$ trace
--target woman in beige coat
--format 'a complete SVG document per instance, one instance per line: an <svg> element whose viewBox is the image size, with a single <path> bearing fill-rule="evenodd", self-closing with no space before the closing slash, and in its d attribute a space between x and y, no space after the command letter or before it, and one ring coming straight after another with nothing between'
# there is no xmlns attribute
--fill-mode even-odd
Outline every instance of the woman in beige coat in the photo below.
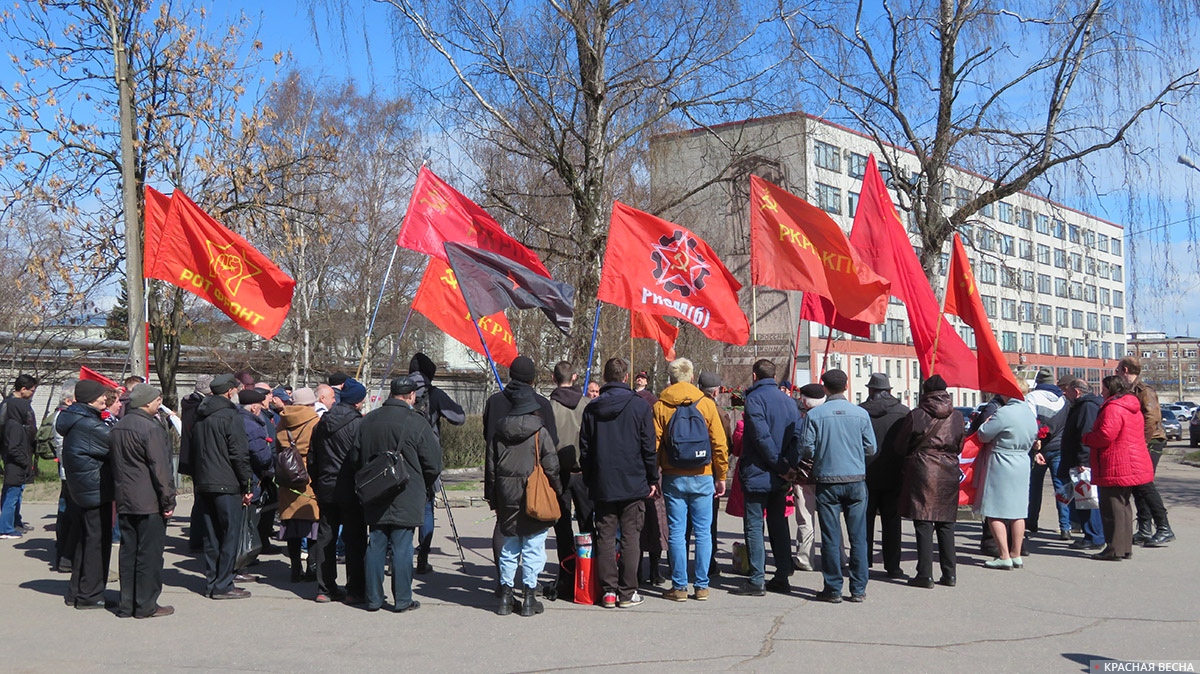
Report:
<svg viewBox="0 0 1200 674"><path fill-rule="evenodd" d="M286 542L291 566L291 582L315 581L316 543L319 514L317 500L310 481L302 487L279 485L279 510L281 523L278 538ZM292 404L285 406L282 412L277 434L277 447L295 446L302 460L306 465L312 432L319 418L314 408L317 399L312 389L306 387L294 391ZM301 558L301 539L308 539L309 556L307 562L307 569L302 571Z"/></svg>

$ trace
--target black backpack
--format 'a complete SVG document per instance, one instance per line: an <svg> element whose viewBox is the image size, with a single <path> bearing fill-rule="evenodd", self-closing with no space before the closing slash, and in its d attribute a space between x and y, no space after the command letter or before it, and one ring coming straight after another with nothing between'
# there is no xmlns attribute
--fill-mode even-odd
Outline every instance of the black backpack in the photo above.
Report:
<svg viewBox="0 0 1200 674"><path fill-rule="evenodd" d="M667 425L665 436L668 441L667 455L670 464L678 468L697 468L710 464L712 459L712 448L706 420L696 407L696 402L679 404Z"/></svg>

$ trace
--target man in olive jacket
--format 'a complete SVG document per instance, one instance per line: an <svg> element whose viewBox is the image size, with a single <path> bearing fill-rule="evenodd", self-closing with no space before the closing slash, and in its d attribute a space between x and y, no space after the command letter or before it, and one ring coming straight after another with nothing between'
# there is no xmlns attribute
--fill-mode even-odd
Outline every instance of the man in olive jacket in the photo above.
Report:
<svg viewBox="0 0 1200 674"><path fill-rule="evenodd" d="M204 549L206 582L205 595L214 599L234 599L250 597L250 591L234 587L234 568L244 508L251 503L253 474L250 464L247 435L237 406L233 401L237 394L237 380L229 373L214 378L209 387L213 394L205 398L198 407L190 441L193 481L197 499L201 500L205 533Z"/></svg>
<svg viewBox="0 0 1200 674"><path fill-rule="evenodd" d="M171 449L166 429L156 416L162 401L161 391L148 384L138 384L130 391L126 413L111 432L111 455L119 526L121 531L119 562L121 597L117 614L121 617L149 618L169 616L174 613L174 607L157 605L162 589L163 552L166 535L166 521L173 513L176 501L171 462Z"/></svg>
<svg viewBox="0 0 1200 674"><path fill-rule="evenodd" d="M366 415L359 426L355 443L348 460L358 471L377 456L386 452L397 454L409 479L408 485L394 495L363 504L364 518L370 529L365 561L367 611L375 611L381 608L384 600L383 585L387 549L390 543L393 554L392 579L395 613L417 610L421 603L412 599L413 557L413 537L415 529L423 523L425 505L442 470L442 451L428 421L413 408L419 384L408 376L393 380L391 387L391 397L379 408Z"/></svg>

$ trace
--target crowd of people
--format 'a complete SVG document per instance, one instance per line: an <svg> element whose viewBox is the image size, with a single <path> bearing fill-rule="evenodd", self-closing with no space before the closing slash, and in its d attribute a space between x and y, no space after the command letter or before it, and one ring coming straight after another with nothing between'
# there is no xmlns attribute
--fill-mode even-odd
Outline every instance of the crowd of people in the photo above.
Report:
<svg viewBox="0 0 1200 674"><path fill-rule="evenodd" d="M538 367L523 355L509 366L509 382L483 406L484 497L495 514L493 547L498 615L543 613L543 598L574 592L578 533L592 536L597 603L608 609L641 605L643 587L657 586L666 601L707 601L717 566L717 518L725 497L726 511L742 519L745 580L729 591L735 595L790 594L795 573L820 570L823 586L814 599L831 603L865 601L878 519L885 576L921 588L956 585L956 539L963 444L972 433L983 446L975 462L976 511L986 520L980 545L990 570L1023 569L1027 536L1038 531L1045 474L1064 495L1088 473L1099 494L1096 502L1056 502L1058 536L1103 561L1129 560L1134 544L1158 548L1175 539L1153 476L1166 442L1157 397L1139 378L1140 364L1128 356L1094 393L1087 380L1040 371L1024 398L996 396L968 421L954 407L945 382L938 374L924 380L917 408L909 409L893 396L887 374L872 374L863 405L847 400L848 376L836 368L798 389L777 380L773 361L755 361L740 414L718 403L722 380L683 357L668 363L668 386L655 395L644 371L631 376L627 360L610 358L584 390L571 363L556 363L548 397L536 390ZM418 352L381 405L364 415L365 385L339 372L314 389L273 387L245 372L200 377L176 413L163 407L161 391L133 376L123 392L87 378L63 385L59 407L39 424L30 403L38 380L22 373L1 408L5 484L0 499L0 539L17 539L32 529L19 515L23 489L34 478L38 454L58 459L61 488L53 569L72 574L64 602L77 609L112 608L121 617L150 618L172 615L174 608L160 604L166 525L176 509L176 472L190 476L195 496L190 519L190 547L204 558L205 596L218 600L246 598L247 529L260 534L263 555L286 550L293 583L312 583L316 603L339 601L377 611L385 606L384 578L391 573L391 611L405 614L421 607L412 590L414 574L430 573L435 494L442 469L441 424L464 424L465 410L434 384L434 361ZM903 571L900 540L905 518L911 520L918 550L914 575ZM105 604L113 539L119 539L120 601ZM541 585L551 530L557 546L558 581ZM179 436L178 466L173 464L171 427ZM935 537L941 574L932 572ZM339 559L344 559L344 584L338 584Z"/></svg>

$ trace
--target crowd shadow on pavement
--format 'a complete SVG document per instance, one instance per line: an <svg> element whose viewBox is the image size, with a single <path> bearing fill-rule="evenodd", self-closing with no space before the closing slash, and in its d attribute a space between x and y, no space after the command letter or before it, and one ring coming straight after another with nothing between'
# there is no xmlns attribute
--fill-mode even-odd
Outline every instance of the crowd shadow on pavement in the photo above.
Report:
<svg viewBox="0 0 1200 674"><path fill-rule="evenodd" d="M1110 658L1098 655L1079 653L1061 653L1062 657L1068 660L1076 663L1082 666L1080 671L1085 672L1092 672L1090 663L1097 660L1102 661L1110 660Z"/></svg>
<svg viewBox="0 0 1200 674"><path fill-rule="evenodd" d="M1155 478L1155 482L1168 509L1175 506L1184 507L1200 508L1200 490L1193 489L1194 477L1187 475L1175 475L1165 476L1160 473ZM1192 470L1200 470L1185 466L1180 466Z"/></svg>
<svg viewBox="0 0 1200 674"><path fill-rule="evenodd" d="M67 593L70 583L69 576L64 576L61 578L47 578L31 580L17 585L21 588L52 596L65 597Z"/></svg>
<svg viewBox="0 0 1200 674"><path fill-rule="evenodd" d="M15 545L14 548L23 551L26 557L39 560L49 565L54 563L56 540L52 537L27 537Z"/></svg>

